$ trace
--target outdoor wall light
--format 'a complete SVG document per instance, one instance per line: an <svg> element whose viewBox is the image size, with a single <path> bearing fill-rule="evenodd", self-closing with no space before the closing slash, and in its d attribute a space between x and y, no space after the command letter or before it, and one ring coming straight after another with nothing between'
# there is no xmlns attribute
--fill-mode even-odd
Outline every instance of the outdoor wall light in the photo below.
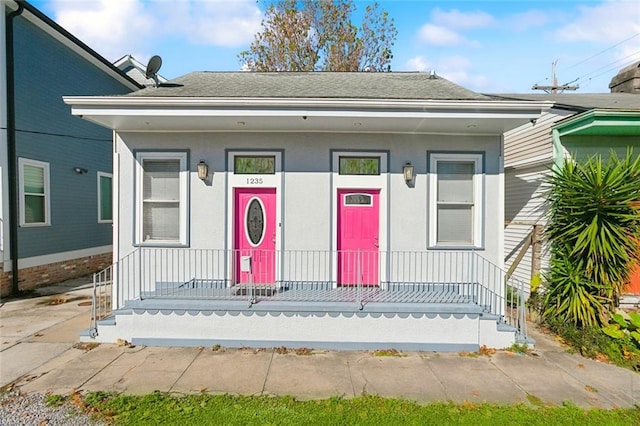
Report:
<svg viewBox="0 0 640 426"><path fill-rule="evenodd" d="M197 170L198 178L202 180L206 180L208 177L208 165L203 161L205 160L201 160L197 165Z"/></svg>
<svg viewBox="0 0 640 426"><path fill-rule="evenodd" d="M77 166L73 168L74 172L80 174L84 174L88 172L89 171L85 168L79 167Z"/></svg>
<svg viewBox="0 0 640 426"><path fill-rule="evenodd" d="M403 167L403 174L405 181L407 184L411 183L414 179L414 167L410 162L406 162L404 166Z"/></svg>

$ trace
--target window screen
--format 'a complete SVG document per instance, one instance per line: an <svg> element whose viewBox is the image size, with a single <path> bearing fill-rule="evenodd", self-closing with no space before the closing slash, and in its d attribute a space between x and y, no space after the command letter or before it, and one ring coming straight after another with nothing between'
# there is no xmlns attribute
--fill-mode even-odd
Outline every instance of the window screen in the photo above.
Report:
<svg viewBox="0 0 640 426"><path fill-rule="evenodd" d="M473 243L473 227L474 189L473 180L475 172L475 161L444 161L437 161L437 243Z"/></svg>
<svg viewBox="0 0 640 426"><path fill-rule="evenodd" d="M178 241L180 237L180 159L143 159L143 212L142 217L143 241Z"/></svg>

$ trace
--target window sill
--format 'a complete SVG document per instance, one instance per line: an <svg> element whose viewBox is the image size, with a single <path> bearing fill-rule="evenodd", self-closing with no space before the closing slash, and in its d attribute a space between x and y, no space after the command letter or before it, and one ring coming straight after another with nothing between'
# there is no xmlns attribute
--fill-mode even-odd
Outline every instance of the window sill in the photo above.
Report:
<svg viewBox="0 0 640 426"><path fill-rule="evenodd" d="M450 244L448 245L434 245L427 247L427 250L460 250L479 251L483 251L485 250L484 246L468 245L456 245Z"/></svg>
<svg viewBox="0 0 640 426"><path fill-rule="evenodd" d="M177 242L146 242L142 243L134 243L134 247L151 248L190 248L189 244L185 243Z"/></svg>
<svg viewBox="0 0 640 426"><path fill-rule="evenodd" d="M52 225L49 223L23 223L25 224L20 224L20 228L29 228L48 227Z"/></svg>

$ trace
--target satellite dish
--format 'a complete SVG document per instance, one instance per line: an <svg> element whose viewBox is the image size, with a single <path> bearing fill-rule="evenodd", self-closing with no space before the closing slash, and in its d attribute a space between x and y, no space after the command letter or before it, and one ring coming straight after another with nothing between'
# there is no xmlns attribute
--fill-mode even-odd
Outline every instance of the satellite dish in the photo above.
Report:
<svg viewBox="0 0 640 426"><path fill-rule="evenodd" d="M146 69L146 73L145 75L147 79L153 79L156 87L158 86L158 79L157 74L162 64L162 60L160 56L154 55L149 59Z"/></svg>

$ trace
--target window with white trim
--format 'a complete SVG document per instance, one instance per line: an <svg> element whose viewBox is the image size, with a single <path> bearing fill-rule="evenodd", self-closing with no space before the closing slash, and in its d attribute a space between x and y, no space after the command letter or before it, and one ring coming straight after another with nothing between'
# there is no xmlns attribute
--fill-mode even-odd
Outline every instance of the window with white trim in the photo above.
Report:
<svg viewBox="0 0 640 426"><path fill-rule="evenodd" d="M20 198L19 202L20 212L20 226L43 226L50 225L50 182L49 163L22 158L18 158L19 162Z"/></svg>
<svg viewBox="0 0 640 426"><path fill-rule="evenodd" d="M470 246L477 247L481 245L482 232L483 190L482 182L483 172L483 154L450 154L430 153L430 236L429 240L430 246L445 246L449 247L464 246Z"/></svg>
<svg viewBox="0 0 640 426"><path fill-rule="evenodd" d="M187 207L188 174L186 152L138 152L136 156L137 162L137 239L136 243L140 244L157 245L169 244L174 245L187 245L187 224L188 220Z"/></svg>
<svg viewBox="0 0 640 426"><path fill-rule="evenodd" d="M112 180L112 174L101 172L97 172L98 192L98 223L112 223L113 219L113 215Z"/></svg>

